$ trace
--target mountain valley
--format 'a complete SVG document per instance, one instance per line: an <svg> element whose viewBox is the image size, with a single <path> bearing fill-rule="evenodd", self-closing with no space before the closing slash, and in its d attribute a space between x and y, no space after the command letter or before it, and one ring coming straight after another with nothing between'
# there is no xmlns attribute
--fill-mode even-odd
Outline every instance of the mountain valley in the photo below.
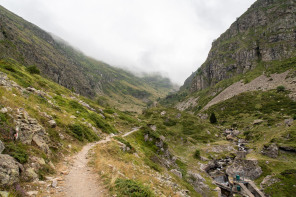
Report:
<svg viewBox="0 0 296 197"><path fill-rule="evenodd" d="M212 48L205 63L192 74L177 92L175 86L170 80L159 75L146 74L141 77L86 56L61 39L44 31L0 6L0 196L108 196L159 197L220 196L260 196L296 196L296 4L294 0L257 0L247 11L232 24L228 30L212 43Z"/></svg>

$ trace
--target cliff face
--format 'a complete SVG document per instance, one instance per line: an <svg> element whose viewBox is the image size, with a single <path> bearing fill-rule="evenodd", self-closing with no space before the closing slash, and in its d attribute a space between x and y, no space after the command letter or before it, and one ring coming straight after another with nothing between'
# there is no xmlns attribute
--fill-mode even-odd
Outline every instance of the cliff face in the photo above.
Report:
<svg viewBox="0 0 296 197"><path fill-rule="evenodd" d="M213 85L222 80L230 78L238 74L244 73L256 67L259 63L263 62L267 63L274 60L282 60L296 56L296 2L293 0L257 0L247 11L232 24L228 30L212 43L212 47L210 51L207 59L203 65L197 70L195 75L190 84L187 88L193 92L201 90Z"/></svg>

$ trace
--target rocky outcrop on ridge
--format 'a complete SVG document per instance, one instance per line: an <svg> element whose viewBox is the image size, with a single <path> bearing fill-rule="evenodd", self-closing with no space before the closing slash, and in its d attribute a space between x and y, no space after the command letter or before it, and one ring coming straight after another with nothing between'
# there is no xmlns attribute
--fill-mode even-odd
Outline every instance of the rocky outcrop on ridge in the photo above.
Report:
<svg viewBox="0 0 296 197"><path fill-rule="evenodd" d="M295 42L296 33L295 32L296 18L295 14L296 10L296 5L295 1L286 0L282 1L270 0L257 0L247 11L232 24L230 28L217 39L213 43L207 59L203 65L197 70L194 77L190 76L190 84L187 79L186 84L190 85L190 90L193 92L201 90L213 85L222 80L230 78L238 74L244 73L256 67L259 62L269 62L275 60L281 60L293 57L295 56L296 47Z"/></svg>

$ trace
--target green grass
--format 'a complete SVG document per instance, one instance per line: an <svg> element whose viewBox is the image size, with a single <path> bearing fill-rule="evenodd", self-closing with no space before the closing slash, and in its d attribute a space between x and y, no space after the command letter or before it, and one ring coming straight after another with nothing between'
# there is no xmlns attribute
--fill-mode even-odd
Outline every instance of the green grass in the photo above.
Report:
<svg viewBox="0 0 296 197"><path fill-rule="evenodd" d="M152 197L154 196L150 189L142 184L136 181L127 179L117 179L115 182L115 189L117 193L117 196L138 197Z"/></svg>
<svg viewBox="0 0 296 197"><path fill-rule="evenodd" d="M96 141L99 140L99 137L90 129L86 126L78 123L74 123L76 124L69 125L69 129L71 133L74 137L80 141L83 141L85 139L90 142Z"/></svg>

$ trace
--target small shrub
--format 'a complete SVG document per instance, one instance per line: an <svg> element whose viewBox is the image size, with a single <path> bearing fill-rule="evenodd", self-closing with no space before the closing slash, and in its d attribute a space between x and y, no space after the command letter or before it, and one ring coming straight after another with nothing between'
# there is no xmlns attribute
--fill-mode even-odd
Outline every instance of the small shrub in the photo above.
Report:
<svg viewBox="0 0 296 197"><path fill-rule="evenodd" d="M115 187L117 192L122 195L132 197L150 197L154 196L148 187L144 186L140 183L133 180L125 179L117 179L115 182Z"/></svg>
<svg viewBox="0 0 296 197"><path fill-rule="evenodd" d="M285 91L285 87L283 86L278 86L277 88L277 92L284 92Z"/></svg>
<svg viewBox="0 0 296 197"><path fill-rule="evenodd" d="M26 146L20 143L8 142L10 143L5 144L5 148L4 153L9 155L16 159L16 160L22 164L26 163L28 161L28 157L27 148Z"/></svg>
<svg viewBox="0 0 296 197"><path fill-rule="evenodd" d="M200 154L200 150L197 149L194 154L194 158L199 159L201 158Z"/></svg>
<svg viewBox="0 0 296 197"><path fill-rule="evenodd" d="M99 140L99 137L92 131L87 127L83 125L76 123L77 124L69 125L69 129L70 129L72 135L80 141L83 141L85 139L91 142L94 141Z"/></svg>
<svg viewBox="0 0 296 197"><path fill-rule="evenodd" d="M293 117L294 120L296 120L296 113Z"/></svg>
<svg viewBox="0 0 296 197"><path fill-rule="evenodd" d="M11 72L16 72L16 70L10 65L5 65L4 68L5 69Z"/></svg>
<svg viewBox="0 0 296 197"><path fill-rule="evenodd" d="M103 110L104 112L110 114L114 114L116 112L112 109L110 108L106 108L108 109Z"/></svg>
<svg viewBox="0 0 296 197"><path fill-rule="evenodd" d="M215 113L211 113L210 119L210 123L215 124L213 123L217 123L217 119L215 115Z"/></svg>
<svg viewBox="0 0 296 197"><path fill-rule="evenodd" d="M54 174L55 172L56 171L47 164L43 165L38 171L38 175L40 180L45 180L46 175L50 174Z"/></svg>
<svg viewBox="0 0 296 197"><path fill-rule="evenodd" d="M31 74L40 74L40 70L34 65L32 66L27 67L27 71Z"/></svg>

